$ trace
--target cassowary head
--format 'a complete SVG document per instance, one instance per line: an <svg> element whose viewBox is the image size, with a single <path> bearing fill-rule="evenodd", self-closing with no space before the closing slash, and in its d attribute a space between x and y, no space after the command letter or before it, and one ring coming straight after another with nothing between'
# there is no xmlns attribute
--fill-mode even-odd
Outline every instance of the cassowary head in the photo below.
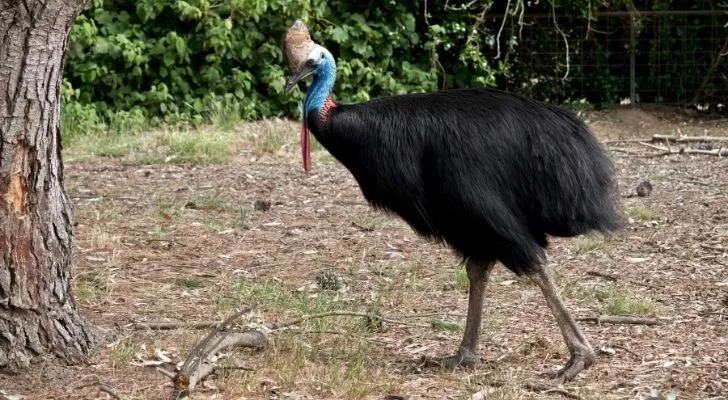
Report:
<svg viewBox="0 0 728 400"><path fill-rule="evenodd" d="M334 85L336 74L336 66L334 58L328 50L312 41L307 28L302 21L297 20L288 30L284 40L284 56L288 64L289 73L285 88L287 94L298 82L307 77L313 75L313 81L306 93L303 105L301 137L301 146L304 168L308 172L311 168L310 144L307 117L315 111L325 110L326 101Z"/></svg>
<svg viewBox="0 0 728 400"><path fill-rule="evenodd" d="M330 52L325 48L312 41L307 26L300 20L296 20L294 24L288 29L285 39L284 46L284 53L290 73L287 79L285 90L287 93L294 87L296 83L312 75L319 76L325 76L335 73L335 62Z"/></svg>

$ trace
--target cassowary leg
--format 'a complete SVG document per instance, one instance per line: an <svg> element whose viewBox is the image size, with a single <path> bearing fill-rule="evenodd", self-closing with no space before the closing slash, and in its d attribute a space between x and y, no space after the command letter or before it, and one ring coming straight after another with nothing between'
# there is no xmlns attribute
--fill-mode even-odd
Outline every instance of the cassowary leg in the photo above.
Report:
<svg viewBox="0 0 728 400"><path fill-rule="evenodd" d="M542 266L537 273L533 274L531 278L540 288L546 299L547 303L555 318L570 352L571 357L567 364L556 373L556 378L560 378L564 381L568 381L572 379L582 371L589 368L595 362L595 354L586 338L580 330L574 320L564 306L552 277L546 267Z"/></svg>
<svg viewBox="0 0 728 400"><path fill-rule="evenodd" d="M462 341L456 354L448 357L430 358L427 362L427 364L440 366L446 369L453 369L459 366L475 366L479 361L479 340L482 317L482 312L485 289L488 280L495 263L491 262L484 264L468 260L466 264L466 269L469 282L469 291L468 310L464 335Z"/></svg>

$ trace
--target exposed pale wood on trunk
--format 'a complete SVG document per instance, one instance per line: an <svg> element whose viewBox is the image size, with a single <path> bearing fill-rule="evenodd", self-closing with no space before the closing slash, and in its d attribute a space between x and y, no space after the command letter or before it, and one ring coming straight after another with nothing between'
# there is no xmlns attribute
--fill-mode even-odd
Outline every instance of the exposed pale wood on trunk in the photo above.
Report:
<svg viewBox="0 0 728 400"><path fill-rule="evenodd" d="M0 370L12 372L28 367L34 358L51 353L67 363L80 362L94 342L90 329L79 314L71 294L70 269L73 244L73 218L71 204L63 187L63 166L61 161L59 89L70 29L75 18L87 0L0 0L0 350Z"/></svg>

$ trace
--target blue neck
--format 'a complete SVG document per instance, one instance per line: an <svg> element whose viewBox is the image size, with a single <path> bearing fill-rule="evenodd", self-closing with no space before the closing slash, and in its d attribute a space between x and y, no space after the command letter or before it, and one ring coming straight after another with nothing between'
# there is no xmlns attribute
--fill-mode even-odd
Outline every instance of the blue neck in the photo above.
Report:
<svg viewBox="0 0 728 400"><path fill-rule="evenodd" d="M305 120L312 111L318 111L322 108L334 85L336 77L336 66L332 57L327 57L318 65L313 81L306 94L304 102L305 115L303 116Z"/></svg>

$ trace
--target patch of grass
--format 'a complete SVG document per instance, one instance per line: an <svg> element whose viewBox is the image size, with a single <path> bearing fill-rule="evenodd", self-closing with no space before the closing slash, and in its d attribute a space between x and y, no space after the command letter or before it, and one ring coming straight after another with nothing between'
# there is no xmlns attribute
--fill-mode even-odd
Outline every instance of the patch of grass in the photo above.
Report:
<svg viewBox="0 0 728 400"><path fill-rule="evenodd" d="M159 223L165 224L170 223L179 218L181 212L181 208L179 204L172 202L162 201L157 203L155 207L152 212L153 219Z"/></svg>
<svg viewBox="0 0 728 400"><path fill-rule="evenodd" d="M469 288L469 281L464 263L462 263L453 270L452 277L453 282L456 288L465 289Z"/></svg>
<svg viewBox="0 0 728 400"><path fill-rule="evenodd" d="M158 150L162 152L166 156L165 161L177 164L223 164L233 155L237 148L238 139L234 133L227 131L219 131L174 131L163 134L157 138Z"/></svg>
<svg viewBox="0 0 728 400"><path fill-rule="evenodd" d="M206 120L218 129L225 131L232 131L241 119L241 115L242 107L239 101L224 99L226 100L212 99L206 106L206 110L205 114Z"/></svg>
<svg viewBox="0 0 728 400"><path fill-rule="evenodd" d="M612 288L603 288L595 287L587 288L581 287L573 283L564 286L563 295L569 298L587 299L591 298L600 301L604 307L604 313L608 315L652 316L659 314L659 304L655 301L645 296L639 296L628 293Z"/></svg>
<svg viewBox="0 0 728 400"><path fill-rule="evenodd" d="M112 348L109 354L109 359L112 368L118 368L123 366L127 364L133 360L136 354L140 351L141 347L139 343L131 341L127 341L118 344L118 345Z"/></svg>
<svg viewBox="0 0 728 400"><path fill-rule="evenodd" d="M288 137L294 133L282 126L271 121L264 121L261 129L252 139L252 143L253 147L258 154L268 155L277 153L282 147L288 143L291 138Z"/></svg>
<svg viewBox="0 0 728 400"><path fill-rule="evenodd" d="M221 211L225 211L231 209L231 206L223 199L217 194L212 195L199 195L195 197L190 199L185 203L185 207L188 208L203 210Z"/></svg>
<svg viewBox="0 0 728 400"><path fill-rule="evenodd" d="M213 219L209 220L205 220L204 225L207 229L211 230L217 233L225 232L231 229L236 229L240 231L245 231L251 229L251 225L245 221L237 220L228 220Z"/></svg>
<svg viewBox="0 0 728 400"><path fill-rule="evenodd" d="M92 248L99 249L106 249L115 248L120 245L120 237L111 234L98 227L94 227L91 233L89 246Z"/></svg>
<svg viewBox="0 0 728 400"><path fill-rule="evenodd" d="M73 282L74 287L73 290L76 298L88 301L96 301L109 291L106 283L108 279L107 272L96 267L89 268L83 269L76 273Z"/></svg>
<svg viewBox="0 0 728 400"><path fill-rule="evenodd" d="M352 224L357 227L365 231L372 231L378 228L387 226L389 222L387 218L381 216L363 213L358 214L354 214L350 219Z"/></svg>
<svg viewBox="0 0 728 400"><path fill-rule="evenodd" d="M162 129L130 133L117 133L113 131L91 135L69 141L64 151L64 158L73 161L80 161L94 157L102 157L121 158L123 163L129 165L162 164L168 163L201 165L225 163L237 150L240 140L237 134L230 130L215 130L209 128L205 129L176 130Z"/></svg>
<svg viewBox="0 0 728 400"><path fill-rule="evenodd" d="M446 331L455 332L462 331L463 327L457 323L446 321L433 320L431 323L433 330Z"/></svg>
<svg viewBox="0 0 728 400"><path fill-rule="evenodd" d="M325 291L312 295L306 291L298 291L274 279L261 282L254 282L246 280L241 280L236 284L234 292L223 295L218 299L218 308L229 308L257 304L271 312L279 313L284 312L295 312L301 314L311 314L331 311L346 308L342 298L337 292Z"/></svg>
<svg viewBox="0 0 728 400"><path fill-rule="evenodd" d="M370 398L386 393L397 393L400 385L399 378L387 373L386 369L382 369L377 352L378 348L371 343L367 332L360 330L357 325L338 324L337 328L342 334L327 334L310 331L280 333L267 352L265 366L253 374L247 373L238 384L244 385L250 382L249 387L255 387L265 377L274 381L283 388L291 391L304 390L306 394L314 398L359 399Z"/></svg>
<svg viewBox="0 0 728 400"><path fill-rule="evenodd" d="M177 286L188 289L198 289L206 287L210 283L209 280L204 279L200 278L178 278L174 280L174 284Z"/></svg>
<svg viewBox="0 0 728 400"><path fill-rule="evenodd" d="M160 241L164 240L167 233L160 225L156 224L148 231L148 239L152 241Z"/></svg>
<svg viewBox="0 0 728 400"><path fill-rule="evenodd" d="M635 220L643 222L656 220L659 219L659 213L656 211L646 206L637 206L629 210L628 215Z"/></svg>
<svg viewBox="0 0 728 400"><path fill-rule="evenodd" d="M606 245L605 239L601 237L588 235L590 236L581 236L575 239L575 245L574 250L577 255L581 255L603 251L605 249Z"/></svg>
<svg viewBox="0 0 728 400"><path fill-rule="evenodd" d="M608 297L605 300L605 313L609 315L649 316L655 316L658 312L658 304L653 300L646 297L639 297L621 293L610 293Z"/></svg>

